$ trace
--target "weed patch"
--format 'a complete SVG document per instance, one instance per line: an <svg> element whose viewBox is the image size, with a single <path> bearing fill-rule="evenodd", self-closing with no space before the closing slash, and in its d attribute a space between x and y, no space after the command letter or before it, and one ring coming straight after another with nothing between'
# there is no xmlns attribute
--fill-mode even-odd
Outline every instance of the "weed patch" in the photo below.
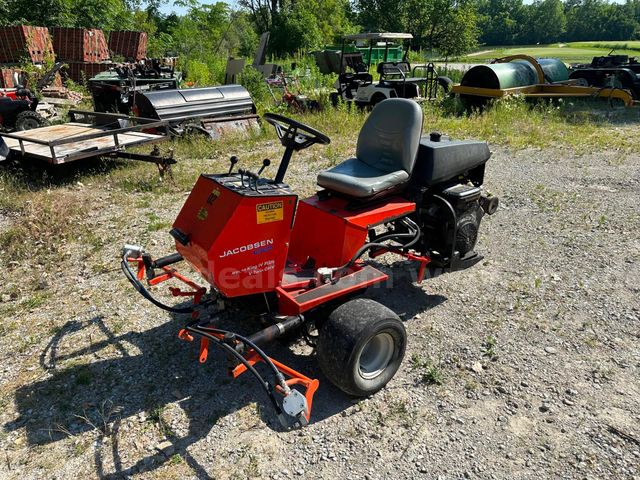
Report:
<svg viewBox="0 0 640 480"><path fill-rule="evenodd" d="M430 385L443 385L445 381L444 375L439 365L434 363L431 359L423 359L419 354L414 354L411 359L411 369L421 372L421 381Z"/></svg>
<svg viewBox="0 0 640 480"><path fill-rule="evenodd" d="M0 233L0 252L5 259L16 260L21 260L27 257L38 260L41 255L45 256L59 252L66 241L76 238L86 231L84 220L88 207L75 194L57 191L54 195L43 192L37 192L21 205L19 216L8 229Z"/></svg>

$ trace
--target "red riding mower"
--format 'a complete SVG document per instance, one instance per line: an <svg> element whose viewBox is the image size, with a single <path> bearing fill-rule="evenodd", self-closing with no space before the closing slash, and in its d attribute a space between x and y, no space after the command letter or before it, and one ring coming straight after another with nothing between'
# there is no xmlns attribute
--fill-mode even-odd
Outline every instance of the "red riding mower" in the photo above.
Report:
<svg viewBox="0 0 640 480"><path fill-rule="evenodd" d="M48 122L36 110L38 103L37 97L29 90L21 86L16 89L15 94L9 94L0 96L0 130L9 131L23 131L48 125Z"/></svg>
<svg viewBox="0 0 640 480"><path fill-rule="evenodd" d="M396 373L405 353L406 331L397 314L373 300L354 297L370 286L384 282L389 276L362 260L366 253L371 260L388 252L416 262L420 282L429 268L430 275L471 267L483 258L474 251L481 218L496 211L499 199L482 194L485 164L491 155L485 142L452 141L436 133L421 139L423 116L420 107L410 100L392 99L379 103L367 119L358 138L356 156L318 175L317 183L323 190L301 201L283 180L294 152L319 144L330 144L330 138L308 126L276 114L265 114L264 119L274 126L285 150L274 180L260 176L269 163L267 159L258 173L241 169L233 173L237 158L232 156L228 173L201 175L172 227L177 253L155 260L139 246L124 246L121 268L136 289L153 304L170 312L191 314L191 321L178 333L181 339L192 341L196 335L200 338L200 362L206 361L211 343L226 351L232 363L229 371L234 378L249 370L265 389L283 425L304 425L309 421L313 396L320 383L267 356L264 345L294 330L306 337L316 329L317 362L328 379L349 395L368 396L383 388ZM223 304L250 297L263 298L266 327L249 336L217 328ZM151 295L141 281L153 286L173 278L187 285L189 289L169 288L173 296L193 298L189 306L167 306ZM190 263L210 285L206 288L195 284L170 266L184 260ZM273 374L273 382L267 381L255 367L262 361Z"/></svg>

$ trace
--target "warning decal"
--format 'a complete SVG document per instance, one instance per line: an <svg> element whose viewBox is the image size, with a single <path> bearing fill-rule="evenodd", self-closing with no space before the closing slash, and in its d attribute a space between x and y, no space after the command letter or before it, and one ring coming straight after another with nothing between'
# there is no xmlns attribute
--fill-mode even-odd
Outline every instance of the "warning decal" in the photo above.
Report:
<svg viewBox="0 0 640 480"><path fill-rule="evenodd" d="M257 224L261 224L279 221L283 220L283 201L277 201L275 202L265 203L256 205L257 219Z"/></svg>

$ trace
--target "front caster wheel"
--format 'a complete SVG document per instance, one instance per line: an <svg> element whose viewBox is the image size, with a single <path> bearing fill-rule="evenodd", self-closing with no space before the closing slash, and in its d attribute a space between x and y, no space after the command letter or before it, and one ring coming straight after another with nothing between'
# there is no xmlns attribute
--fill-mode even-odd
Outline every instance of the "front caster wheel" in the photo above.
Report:
<svg viewBox="0 0 640 480"><path fill-rule="evenodd" d="M405 353L406 343L406 331L398 316L388 308L372 300L359 298L347 302L335 309L324 323L319 333L317 356L320 367L329 380L346 393L362 397L371 395L384 387L393 377L399 368Z"/></svg>

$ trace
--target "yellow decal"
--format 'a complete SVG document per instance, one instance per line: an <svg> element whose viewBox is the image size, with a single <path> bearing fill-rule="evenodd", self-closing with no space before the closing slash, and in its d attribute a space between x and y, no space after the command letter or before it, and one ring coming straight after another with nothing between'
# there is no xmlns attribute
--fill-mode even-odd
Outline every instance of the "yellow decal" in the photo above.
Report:
<svg viewBox="0 0 640 480"><path fill-rule="evenodd" d="M197 218L202 221L206 220L206 219L208 216L208 212L206 208L204 207L202 207L199 211L197 215Z"/></svg>
<svg viewBox="0 0 640 480"><path fill-rule="evenodd" d="M261 224L279 221L283 220L283 201L275 201L277 202L265 203L256 205L257 219L257 224Z"/></svg>
<svg viewBox="0 0 640 480"><path fill-rule="evenodd" d="M216 189L213 190L207 199L207 204L211 205L220 195L221 194L220 190L216 188Z"/></svg>

